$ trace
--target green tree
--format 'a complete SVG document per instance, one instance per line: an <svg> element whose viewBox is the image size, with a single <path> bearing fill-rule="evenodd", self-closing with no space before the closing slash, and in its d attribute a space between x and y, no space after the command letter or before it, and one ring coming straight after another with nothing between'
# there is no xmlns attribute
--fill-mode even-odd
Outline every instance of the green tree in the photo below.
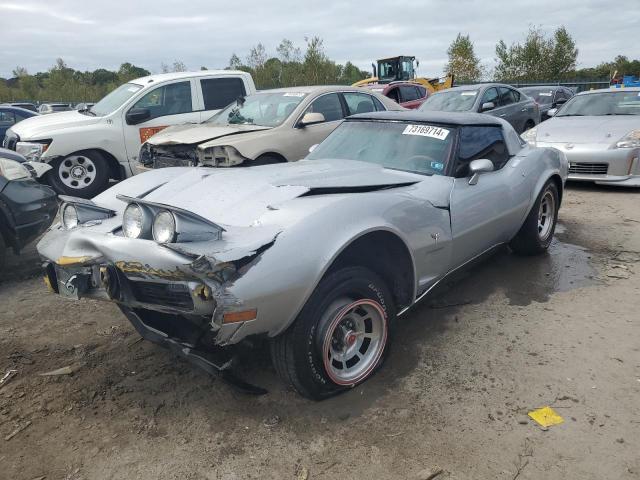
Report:
<svg viewBox="0 0 640 480"><path fill-rule="evenodd" d="M542 79L555 80L564 78L567 74L575 69L578 51L572 38L564 27L559 27L551 38L547 38L541 28L531 27L523 44L515 43L509 46L501 39L496 46L496 58L497 62L494 75L497 80Z"/></svg>
<svg viewBox="0 0 640 480"><path fill-rule="evenodd" d="M450 45L447 51L448 57L448 62L445 68L446 75L453 75L456 80L464 82L471 82L480 80L483 74L483 69L478 58L475 53L474 49L474 45L471 41L469 35L465 36L458 32L457 37Z"/></svg>

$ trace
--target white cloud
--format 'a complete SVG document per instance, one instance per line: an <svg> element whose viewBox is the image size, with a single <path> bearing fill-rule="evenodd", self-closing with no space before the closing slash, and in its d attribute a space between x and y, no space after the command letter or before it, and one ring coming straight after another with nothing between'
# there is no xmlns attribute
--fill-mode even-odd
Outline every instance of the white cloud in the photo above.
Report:
<svg viewBox="0 0 640 480"><path fill-rule="evenodd" d="M161 64L180 60L193 69L226 67L232 52L244 59L251 47L261 42L272 55L282 38L288 38L304 50L304 37L321 36L328 56L342 63L349 60L369 72L371 61L393 55L414 55L421 60L420 74L431 77L440 76L446 62L446 48L459 32L470 35L476 47L476 54L492 67L496 44L501 38L508 44L522 41L529 27L535 25L550 33L561 24L565 25L580 49L578 61L581 66L592 66L612 59L617 55L638 56L637 44L630 40L636 37L640 18L639 0L616 0L616 8L611 8L610 0L539 0L533 5L530 0L503 0L494 2L425 0L420 1L398 0L391 6L387 0L369 0L365 6L341 0L327 0L314 4L306 4L296 0L285 0L232 2L217 0L111 0L107 2L80 0L15 0L0 0L0 76L9 76L16 65L24 66L31 72L46 70L60 56L77 69L114 68L127 61L157 72Z"/></svg>
<svg viewBox="0 0 640 480"><path fill-rule="evenodd" d="M95 20L86 19L62 13L54 9L42 4L24 4L4 3L0 3L0 10L12 12L30 13L31 14L48 16L55 19L74 24L81 25L87 25L94 24ZM5 18L9 17L5 14Z"/></svg>

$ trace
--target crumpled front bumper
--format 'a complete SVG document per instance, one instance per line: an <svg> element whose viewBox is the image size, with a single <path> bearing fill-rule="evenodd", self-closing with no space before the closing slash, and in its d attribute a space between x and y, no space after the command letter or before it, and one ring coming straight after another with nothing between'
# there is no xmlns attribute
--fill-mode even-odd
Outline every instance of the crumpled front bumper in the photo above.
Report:
<svg viewBox="0 0 640 480"><path fill-rule="evenodd" d="M193 334L189 341L194 344L196 339L212 346L233 344L241 339L235 336L244 322L225 322L225 313L232 312L243 306L242 301L234 297L227 289L232 283L236 270L229 264L222 263L216 264L204 256L188 255L148 240L136 240L87 228L70 231L54 226L38 245L38 249L44 260L45 283L56 293L70 299L90 298L114 301L122 308L131 311L153 311L159 316L170 316L173 322L180 327L188 325Z"/></svg>

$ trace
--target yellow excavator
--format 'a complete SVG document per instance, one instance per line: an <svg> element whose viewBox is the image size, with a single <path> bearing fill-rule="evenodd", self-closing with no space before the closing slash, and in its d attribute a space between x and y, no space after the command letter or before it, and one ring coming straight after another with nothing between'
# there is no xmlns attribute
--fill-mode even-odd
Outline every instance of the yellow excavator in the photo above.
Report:
<svg viewBox="0 0 640 480"><path fill-rule="evenodd" d="M392 82L405 81L417 83L425 87L430 94L453 86L453 75L435 78L416 77L415 68L419 66L419 62L415 60L415 56L398 56L376 60L378 65L372 64L373 70L373 76L369 78L356 82L351 86L368 86L372 84L388 84Z"/></svg>

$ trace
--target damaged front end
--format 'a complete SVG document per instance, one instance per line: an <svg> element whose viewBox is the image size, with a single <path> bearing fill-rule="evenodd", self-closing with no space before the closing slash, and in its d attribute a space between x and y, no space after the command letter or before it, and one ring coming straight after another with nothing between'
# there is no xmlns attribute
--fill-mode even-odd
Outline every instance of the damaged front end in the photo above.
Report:
<svg viewBox="0 0 640 480"><path fill-rule="evenodd" d="M232 292L234 282L248 272L264 251L272 244L274 236L268 235L262 245L250 251L238 249L237 258L232 258L220 237L224 229L190 212L136 198L118 197L128 204L122 215L100 207L89 201L63 197L61 224L54 226L37 246L44 260L45 282L52 291L68 299L92 298L112 301L116 303L139 333L146 339L164 346L211 373L223 372L226 379L245 391L261 394L261 389L247 384L236 378L228 371L232 364L234 350L230 347L242 339L238 334L243 324L258 319L258 307L249 301L237 298ZM167 212L173 219L175 232L164 243L155 238L154 219ZM138 238L132 238L126 227L127 212L133 204L149 218L143 218ZM226 257L222 259L216 257L216 251L226 252Z"/></svg>
<svg viewBox="0 0 640 480"><path fill-rule="evenodd" d="M139 163L146 168L153 168L178 167L194 166L198 164L198 154L196 145L173 144L161 145L151 145L146 142L141 149L139 156Z"/></svg>
<svg viewBox="0 0 640 480"><path fill-rule="evenodd" d="M243 163L247 160L236 148L227 145L213 146L205 146L178 144L151 145L147 143L142 148L139 157L139 163L142 169L154 169L170 167L185 167L196 166L221 167L231 167L239 165Z"/></svg>

